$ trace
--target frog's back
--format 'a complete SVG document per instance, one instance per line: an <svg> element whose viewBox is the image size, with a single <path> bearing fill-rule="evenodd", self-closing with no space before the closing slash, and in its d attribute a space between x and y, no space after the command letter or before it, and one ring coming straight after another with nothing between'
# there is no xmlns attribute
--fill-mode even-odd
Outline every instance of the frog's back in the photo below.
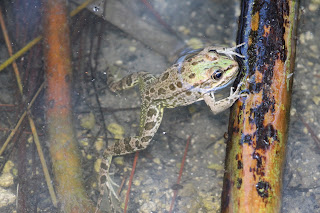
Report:
<svg viewBox="0 0 320 213"><path fill-rule="evenodd" d="M200 92L195 93L190 91L192 88L191 86L184 83L180 73L185 71L183 70L179 69L179 65L175 64L170 68L163 73L152 82L148 85L147 85L145 94L142 98L148 101L152 102L156 102L167 108L175 108L173 107L188 105L198 100L201 96Z"/></svg>

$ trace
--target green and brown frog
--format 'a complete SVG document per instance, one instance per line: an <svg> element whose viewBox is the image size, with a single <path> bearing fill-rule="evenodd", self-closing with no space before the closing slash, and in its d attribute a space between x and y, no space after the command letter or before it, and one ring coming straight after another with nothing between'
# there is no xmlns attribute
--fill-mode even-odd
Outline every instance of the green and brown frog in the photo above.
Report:
<svg viewBox="0 0 320 213"><path fill-rule="evenodd" d="M113 183L109 176L109 169L111 162L113 156L129 154L146 148L149 144L160 126L163 115L164 108L174 108L180 106L186 106L198 101L204 100L205 102L215 114L220 112L232 106L237 99L242 96L246 96L246 94L240 94L240 90L241 82L234 93L231 87L230 95L226 98L216 101L214 97L214 92L232 83L239 71L239 65L235 59L236 56L243 58L243 56L233 51L242 44L232 48L219 48L211 46L207 47L200 51L191 51L182 57L173 65L158 77L146 72L141 72L133 73L125 77L118 81L115 81L114 76L110 73L107 74L107 82L111 91L116 92L116 91L128 89L138 84L141 96L141 109L139 135L118 140L104 151L103 158L101 164L99 181L100 195L97 206L97 211L100 207L101 201L105 190L109 190L109 196L117 196L112 187Z"/></svg>

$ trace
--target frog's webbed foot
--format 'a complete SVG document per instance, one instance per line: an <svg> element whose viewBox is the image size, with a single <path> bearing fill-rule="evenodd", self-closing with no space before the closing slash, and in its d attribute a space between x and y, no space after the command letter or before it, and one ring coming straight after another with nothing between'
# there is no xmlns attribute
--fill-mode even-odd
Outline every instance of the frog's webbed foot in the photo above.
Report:
<svg viewBox="0 0 320 213"><path fill-rule="evenodd" d="M237 49L237 48L242 46L246 43L242 43L240 44L239 44L234 47L229 48L225 48L217 49L217 52L220 53L228 55L231 58L235 55L241 58L245 58L246 57L234 51Z"/></svg>
<svg viewBox="0 0 320 213"><path fill-rule="evenodd" d="M112 159L112 155L109 156L104 158L101 163L99 178L99 182L100 194L97 203L97 207L95 213L97 213L100 208L103 197L103 196L105 193L106 190L108 194L107 196L109 201L110 208L112 212L116 212L116 206L113 198L115 198L118 202L119 200L119 199L115 189L114 190L114 186L119 187L112 179L110 176L109 170L111 163Z"/></svg>
<svg viewBox="0 0 320 213"><path fill-rule="evenodd" d="M118 187L119 189L119 185L114 182L110 176L111 175L115 174L113 173L110 173L106 174L106 186L108 190L109 194L109 195L114 196L119 202L119 198L113 186Z"/></svg>
<svg viewBox="0 0 320 213"><path fill-rule="evenodd" d="M214 114L217 114L225 110L233 105L235 101L241 97L247 97L247 94L240 94L240 88L243 83L241 83L243 82L239 83L235 92L233 92L233 87L231 87L230 91L230 95L226 98L222 99L218 101L215 101L214 93L213 92L210 94L208 93L204 95L204 100L206 103L210 108Z"/></svg>
<svg viewBox="0 0 320 213"><path fill-rule="evenodd" d="M246 93L242 93L246 90L241 90L243 91L240 90L242 85L243 85L243 82L240 82L237 86L237 88L235 92L233 92L233 89L235 88L231 87L230 92L230 94L228 98L236 98L236 100L241 97L246 97L249 95Z"/></svg>

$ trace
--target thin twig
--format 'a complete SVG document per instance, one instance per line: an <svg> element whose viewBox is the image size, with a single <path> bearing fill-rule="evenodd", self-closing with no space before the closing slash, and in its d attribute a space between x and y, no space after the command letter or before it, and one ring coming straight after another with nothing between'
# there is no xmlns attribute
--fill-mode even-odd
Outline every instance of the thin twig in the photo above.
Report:
<svg viewBox="0 0 320 213"><path fill-rule="evenodd" d="M181 179L184 166L186 158L189 145L191 140L191 136L189 136L187 140L187 142L185 148L184 155L182 159L180 168L179 175L177 180L177 184L180 184ZM174 192L172 200L170 207L169 213L172 213L173 207L175 202L176 196L177 198L178 189L174 190Z"/></svg>
<svg viewBox="0 0 320 213"><path fill-rule="evenodd" d="M0 104L0 107L17 107L17 105L11 104Z"/></svg>
<svg viewBox="0 0 320 213"><path fill-rule="evenodd" d="M96 81L95 82L96 77L96 73L98 65L99 60L98 59L99 54L101 45L102 37L104 36L102 36L104 29L105 24L101 22L100 23L100 27L98 35L97 45L96 48L93 48L94 39L92 39L91 50L90 52L92 57L93 49L95 50L95 55L94 53L92 59L95 63L94 62L94 67L91 67L90 72L92 80L91 79L92 86L95 92L95 97L98 107L99 111L99 115L100 121L104 130L106 130L107 129L105 121L104 113L103 112L102 107L97 90ZM102 131L106 139L105 144L106 142L106 147L108 146L107 133L108 135L107 131ZM108 1L104 1L103 12L104 13L105 13L106 3Z"/></svg>
<svg viewBox="0 0 320 213"><path fill-rule="evenodd" d="M138 150L135 154L132 170L131 172L129 181L128 186L128 190L127 190L125 202L124 213L126 213L128 204L129 197L132 183L135 170L138 159L139 154Z"/></svg>
<svg viewBox="0 0 320 213"><path fill-rule="evenodd" d="M4 132L9 131L13 131L13 129L9 128L1 128L0 126L0 131L6 131ZM23 131L22 133L29 135L30 135L33 133L29 131ZM45 134L41 133L37 135L42 136Z"/></svg>
<svg viewBox="0 0 320 213"><path fill-rule="evenodd" d="M320 150L320 140L310 126L311 125L308 125L301 115L302 114L298 113L297 114L299 118L305 126L310 134L312 138L316 143L318 150Z"/></svg>
<svg viewBox="0 0 320 213"><path fill-rule="evenodd" d="M33 138L36 145L36 146L40 160L43 170L46 182L48 187L49 193L51 197L54 207L57 207L58 205L57 197L56 196L52 183L48 169L42 149L41 145L37 132L34 122L30 114L30 112L29 110L28 115L29 123L33 134Z"/></svg>
<svg viewBox="0 0 320 213"><path fill-rule="evenodd" d="M57 207L57 200L52 183L48 169L46 163L39 138L38 133L36 129L34 121L29 110L27 110L27 112L29 123L37 149L40 160L49 192L54 206ZM3 33L8 50L10 56L14 55L13 54L12 48L8 33L4 22L2 13L0 8L0 22ZM23 87L21 81L20 73L18 69L18 67L15 61L12 63L13 67L21 97L23 97Z"/></svg>
<svg viewBox="0 0 320 213"><path fill-rule="evenodd" d="M127 176L126 174L123 178L121 183L117 191L117 195L119 196L124 185L127 178Z"/></svg>
<svg viewBox="0 0 320 213"><path fill-rule="evenodd" d="M0 65L0 72L8 66L25 53L41 40L43 37L42 35L37 37L31 41L25 46ZM71 18L72 17L78 13L83 9L94 0L88 0L85 2L70 13Z"/></svg>
<svg viewBox="0 0 320 213"><path fill-rule="evenodd" d="M160 24L164 26L169 32L173 34L178 38L182 40L178 35L172 28L172 27L167 24L161 17L160 15L147 0L141 0L143 4L147 7L156 18Z"/></svg>
<svg viewBox="0 0 320 213"><path fill-rule="evenodd" d="M5 142L4 143L0 150L0 156L2 155L6 147L16 132L20 126L22 122L27 114L28 111L32 106L37 97L44 87L44 83L42 83L38 90L32 99L30 103L27 108L21 116L15 127L9 135Z"/></svg>
<svg viewBox="0 0 320 213"><path fill-rule="evenodd" d="M10 40L8 35L8 31L7 31L3 17L2 10L2 8L0 8L0 23L3 34L8 51L10 56L14 55L13 54L13 52ZM19 73L17 63L16 65L15 60L12 65L13 65L13 70L14 70L17 82L20 93L22 93L23 89L21 82L20 74Z"/></svg>

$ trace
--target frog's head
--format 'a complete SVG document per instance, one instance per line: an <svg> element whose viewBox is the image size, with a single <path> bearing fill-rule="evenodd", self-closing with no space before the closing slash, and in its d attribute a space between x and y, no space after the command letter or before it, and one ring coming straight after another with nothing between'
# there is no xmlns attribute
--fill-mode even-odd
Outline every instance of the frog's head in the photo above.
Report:
<svg viewBox="0 0 320 213"><path fill-rule="evenodd" d="M198 89L201 93L205 93L220 89L226 86L232 82L235 78L238 73L239 65L233 57L238 54L231 49L212 47L207 47L191 58L186 58L182 67L181 66L182 72L181 72L184 84L188 86L191 90Z"/></svg>

